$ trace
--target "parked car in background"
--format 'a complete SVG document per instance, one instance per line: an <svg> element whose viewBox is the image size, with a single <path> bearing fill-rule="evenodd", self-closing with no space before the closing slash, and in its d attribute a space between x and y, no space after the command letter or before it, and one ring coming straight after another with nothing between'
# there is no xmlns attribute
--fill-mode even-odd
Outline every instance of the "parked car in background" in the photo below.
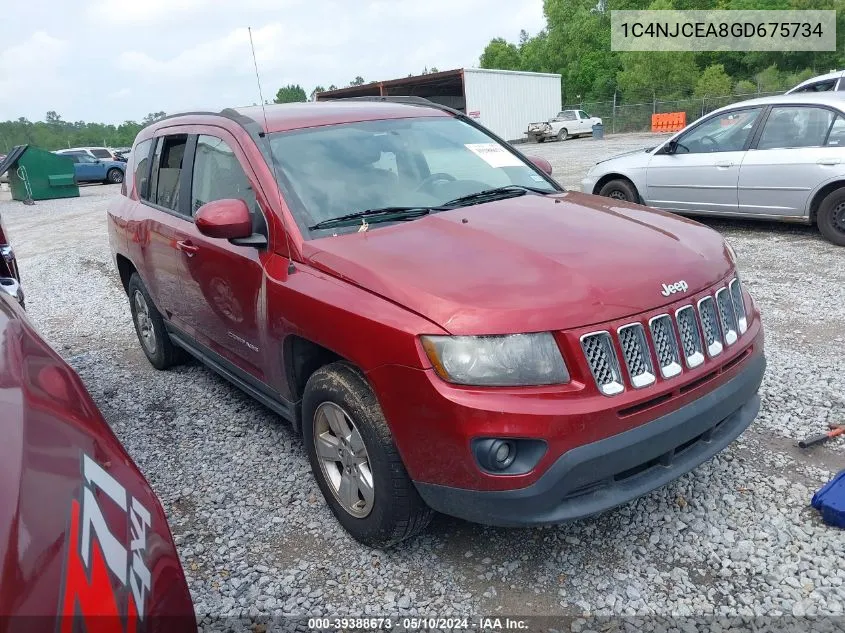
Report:
<svg viewBox="0 0 845 633"><path fill-rule="evenodd" d="M845 71L834 71L832 72L809 79L789 90L784 94L789 94L809 92L826 92L845 91Z"/></svg>
<svg viewBox="0 0 845 633"><path fill-rule="evenodd" d="M78 183L95 182L100 182L104 184L118 184L123 182L126 167L126 163L122 161L116 161L101 159L96 159L85 153L67 152L62 155L69 157L74 163L74 170L75 178Z"/></svg>
<svg viewBox="0 0 845 633"><path fill-rule="evenodd" d="M96 159L101 159L113 161L118 160L116 155L111 149L104 147L75 147L77 148L72 148L57 150L53 153L62 154L77 154L81 153L86 154Z"/></svg>
<svg viewBox="0 0 845 633"><path fill-rule="evenodd" d="M548 139L567 140L568 138L592 134L593 125L601 124L602 120L598 117L592 117L582 110L563 110L547 122L530 123L526 133L529 141L541 143Z"/></svg>
<svg viewBox="0 0 845 633"><path fill-rule="evenodd" d="M845 246L845 101L830 93L802 94L769 97L737 103L710 113L655 147L628 153L596 163L582 181L582 190L628 202L638 202L661 209L684 214L768 219L817 225L823 236L834 244Z"/></svg>
<svg viewBox="0 0 845 633"><path fill-rule="evenodd" d="M0 183L9 183L8 171L3 173L0 173ZM5 160L6 156L5 154L0 154L0 163L1 163Z"/></svg>
<svg viewBox="0 0 845 633"><path fill-rule="evenodd" d="M551 178L549 162L529 159L467 116L433 103L340 101L281 105L258 107L168 117L140 131L129 164L130 179L107 213L110 242L142 350L155 368L167 369L185 350L283 417L301 433L315 479L336 518L359 542L384 547L423 530L434 510L482 523L507 526L557 523L595 514L633 499L687 472L728 446L756 417L765 362L760 314L739 281L734 254L718 233L693 221L637 206L564 190Z"/></svg>
<svg viewBox="0 0 845 633"><path fill-rule="evenodd" d="M121 161L126 162L128 155L131 151L131 148L127 147L128 148L115 148L111 150L116 159Z"/></svg>
<svg viewBox="0 0 845 633"><path fill-rule="evenodd" d="M3 630L54 633L58 631L196 631L196 622L188 586L163 509L151 487L101 415L79 377L40 336L23 311L0 284L0 408L3 425L3 441L0 445L0 561L0 619L11 624Z"/></svg>

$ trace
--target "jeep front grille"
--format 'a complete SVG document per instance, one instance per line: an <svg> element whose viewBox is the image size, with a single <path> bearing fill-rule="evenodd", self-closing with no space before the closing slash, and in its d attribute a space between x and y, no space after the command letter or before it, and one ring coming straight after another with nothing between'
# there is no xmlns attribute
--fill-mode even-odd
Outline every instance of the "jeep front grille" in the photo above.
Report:
<svg viewBox="0 0 845 633"><path fill-rule="evenodd" d="M688 368L695 368L704 362L703 345L697 323L693 306L688 305L681 308L676 311L676 320L680 334L681 344L686 363Z"/></svg>
<svg viewBox="0 0 845 633"><path fill-rule="evenodd" d="M674 311L674 320L671 314L660 314L649 319L647 328L639 321L622 325L615 331L616 341L613 334L605 330L583 335L580 340L585 357L599 391L607 397L621 393L625 390L621 366L623 362L631 386L637 389L646 387L656 382L658 375L664 379L670 379L688 370L701 366L705 361L705 357L714 358L722 353L725 345L733 345L748 328L748 319L739 278L733 278L727 285L702 298L694 305L685 305ZM621 363L617 353L617 348L622 352Z"/></svg>
<svg viewBox="0 0 845 633"><path fill-rule="evenodd" d="M618 331L619 340L631 383L636 388L641 388L651 384L655 381L655 374L649 346L648 345L643 326L637 322L620 327Z"/></svg>
<svg viewBox="0 0 845 633"><path fill-rule="evenodd" d="M661 373L664 378L670 378L679 374L682 370L677 340L671 319L667 313L650 319L649 324L656 354Z"/></svg>
<svg viewBox="0 0 845 633"><path fill-rule="evenodd" d="M728 289L723 287L716 292L716 301L721 325L725 343L728 345L735 343L738 337L737 328L736 317Z"/></svg>
<svg viewBox="0 0 845 633"><path fill-rule="evenodd" d="M747 316L743 296L741 285L738 277L732 280L729 285L734 309L737 319L738 331L740 335L747 331Z"/></svg>
<svg viewBox="0 0 845 633"><path fill-rule="evenodd" d="M624 390L621 372L610 334L605 331L584 335L581 339L582 348L595 381L601 393L608 396L620 393Z"/></svg>
<svg viewBox="0 0 845 633"><path fill-rule="evenodd" d="M723 348L721 333L717 319L713 298L709 296L700 300L698 304L705 344L710 357L714 357L718 355L722 352Z"/></svg>

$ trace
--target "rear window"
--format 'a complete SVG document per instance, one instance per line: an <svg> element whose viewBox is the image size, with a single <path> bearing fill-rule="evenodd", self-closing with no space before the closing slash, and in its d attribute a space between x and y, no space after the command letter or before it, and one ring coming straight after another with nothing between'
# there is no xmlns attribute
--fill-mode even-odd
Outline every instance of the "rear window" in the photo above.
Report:
<svg viewBox="0 0 845 633"><path fill-rule="evenodd" d="M150 168L150 162L149 158L152 145L152 139L148 139L137 144L134 153L134 158L137 161L134 166L134 179L136 191L141 199L148 199L148 183Z"/></svg>
<svg viewBox="0 0 845 633"><path fill-rule="evenodd" d="M100 158L111 158L111 154L108 150L104 149L92 149L91 152L95 157Z"/></svg>

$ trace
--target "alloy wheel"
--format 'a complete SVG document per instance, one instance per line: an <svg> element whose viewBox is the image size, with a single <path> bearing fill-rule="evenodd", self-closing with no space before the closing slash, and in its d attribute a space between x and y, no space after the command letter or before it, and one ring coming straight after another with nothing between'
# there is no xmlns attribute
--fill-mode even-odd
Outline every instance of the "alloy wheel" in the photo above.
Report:
<svg viewBox="0 0 845 633"><path fill-rule="evenodd" d="M845 234L845 202L841 202L833 211L831 221L832 226L837 232Z"/></svg>
<svg viewBox="0 0 845 633"><path fill-rule="evenodd" d="M364 518L372 511L374 500L374 483L367 448L359 431L347 413L339 406L332 402L324 402L314 411L313 440L318 461L323 475L335 498L347 513L357 518Z"/></svg>
<svg viewBox="0 0 845 633"><path fill-rule="evenodd" d="M157 345L155 332L150 314L148 305L144 296L140 291L136 290L133 299L135 307L135 318L139 336L142 344L149 354L155 354Z"/></svg>

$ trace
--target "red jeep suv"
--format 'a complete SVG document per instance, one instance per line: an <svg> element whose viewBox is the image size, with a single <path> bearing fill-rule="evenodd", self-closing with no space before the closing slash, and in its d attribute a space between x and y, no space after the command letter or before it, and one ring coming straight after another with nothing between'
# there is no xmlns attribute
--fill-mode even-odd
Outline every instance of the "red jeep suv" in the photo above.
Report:
<svg viewBox="0 0 845 633"><path fill-rule="evenodd" d="M544 159L529 159L463 114L426 101L411 99L294 104L176 115L150 125L137 136L122 194L109 213L110 240L143 350L153 365L163 370L188 352L286 419L302 434L315 478L337 519L358 541L375 546L388 545L423 530L434 510L486 524L505 526L558 523L597 513L635 498L682 475L729 445L756 417L765 362L760 314L738 279L733 251L716 232L692 221L633 204L562 190Z"/></svg>

